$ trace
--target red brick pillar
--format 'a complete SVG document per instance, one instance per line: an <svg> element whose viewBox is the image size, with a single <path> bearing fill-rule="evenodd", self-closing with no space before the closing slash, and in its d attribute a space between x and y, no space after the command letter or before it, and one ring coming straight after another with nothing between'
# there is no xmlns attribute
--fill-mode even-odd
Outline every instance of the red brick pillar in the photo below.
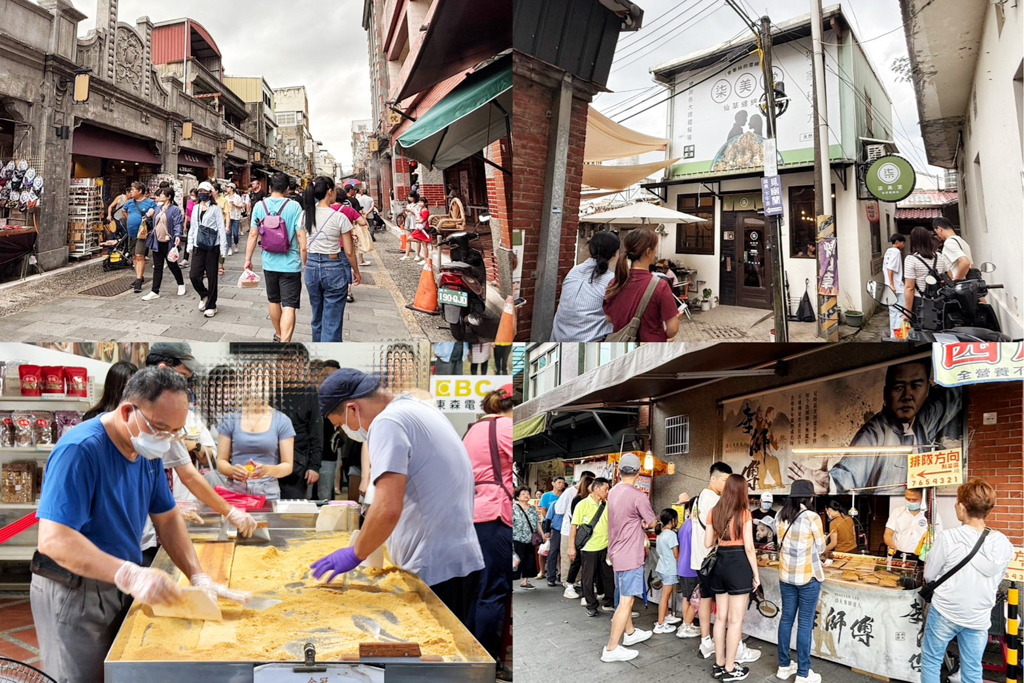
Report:
<svg viewBox="0 0 1024 683"><path fill-rule="evenodd" d="M538 262L541 251L541 226L545 216L545 198L549 193L553 148L555 141L552 123L557 117L563 73L555 68L515 51L514 56L514 108L516 113L513 125L513 202L512 229L524 231L524 250L521 295L527 302L518 311L517 341L548 341L531 336L534 307L538 297L552 297L555 302L560 291L560 284L553 291L537 292ZM580 81L574 81L569 128L569 142L565 182L565 200L563 206L547 208L561 209L561 225L558 255L557 282L561 282L575 263L578 220L587 119L587 107L594 94L593 86Z"/></svg>
<svg viewBox="0 0 1024 683"><path fill-rule="evenodd" d="M988 526L1004 533L1015 546L1024 545L1024 455L1021 450L1024 443L1024 382L1007 382L977 385L966 388L969 396L968 411L968 433L972 435L968 452L967 477L982 477L994 487L999 501L987 520ZM996 413L996 425L983 425L984 413Z"/></svg>
<svg viewBox="0 0 1024 683"><path fill-rule="evenodd" d="M489 213L492 225L497 227L498 243L487 255L488 280L492 282L499 282L500 276L495 251L499 248L510 251L512 247L512 231L510 210L512 187L512 179L504 172L486 163L485 168ZM506 169L510 168L509 139L506 137L489 145L484 151L485 157L496 165Z"/></svg>
<svg viewBox="0 0 1024 683"><path fill-rule="evenodd" d="M405 202L411 187L409 180L409 160L400 153L396 144L392 166L396 201Z"/></svg>

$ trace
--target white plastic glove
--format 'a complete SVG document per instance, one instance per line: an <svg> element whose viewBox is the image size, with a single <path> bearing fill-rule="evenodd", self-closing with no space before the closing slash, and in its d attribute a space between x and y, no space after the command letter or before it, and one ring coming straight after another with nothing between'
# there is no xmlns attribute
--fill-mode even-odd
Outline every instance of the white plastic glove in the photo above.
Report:
<svg viewBox="0 0 1024 683"><path fill-rule="evenodd" d="M251 537L252 533L257 527L257 522L251 515L233 506L226 517L229 522L238 529L240 534L245 537Z"/></svg>
<svg viewBox="0 0 1024 683"><path fill-rule="evenodd" d="M126 561L119 569L115 575L115 584L118 589L144 603L152 605L174 605L182 600L182 591L166 572L151 568L144 568L132 562Z"/></svg>
<svg viewBox="0 0 1024 683"><path fill-rule="evenodd" d="M229 589L225 586L217 584L206 574L200 573L190 577L190 581L193 587L201 588L215 603L219 597L244 605L252 599L252 594L247 592L235 591Z"/></svg>

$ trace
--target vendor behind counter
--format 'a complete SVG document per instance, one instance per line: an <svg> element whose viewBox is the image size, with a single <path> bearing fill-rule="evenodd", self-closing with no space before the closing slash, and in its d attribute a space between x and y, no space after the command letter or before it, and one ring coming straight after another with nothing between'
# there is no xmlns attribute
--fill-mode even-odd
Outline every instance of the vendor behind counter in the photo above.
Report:
<svg viewBox="0 0 1024 683"><path fill-rule="evenodd" d="M890 553L903 560L919 560L922 539L928 531L929 525L922 493L920 489L907 489L904 494L906 504L893 510L886 524L884 539ZM939 512L933 511L934 534L937 536L943 529Z"/></svg>

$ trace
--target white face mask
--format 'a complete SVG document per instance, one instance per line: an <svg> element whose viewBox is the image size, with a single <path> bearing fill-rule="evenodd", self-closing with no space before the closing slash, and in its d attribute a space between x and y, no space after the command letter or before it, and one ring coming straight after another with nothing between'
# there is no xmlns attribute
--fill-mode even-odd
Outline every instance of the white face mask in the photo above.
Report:
<svg viewBox="0 0 1024 683"><path fill-rule="evenodd" d="M346 420L342 427L343 430L348 437L354 441L362 443L366 442L368 439L368 430L362 427L361 419L357 415L357 419L359 426L359 430L352 430L347 423L347 412L346 415Z"/></svg>
<svg viewBox="0 0 1024 683"><path fill-rule="evenodd" d="M139 436L131 436L131 443L136 452L143 457L149 460L154 460L161 459L168 451L171 445L171 441L156 438L154 435L141 431L141 427L136 416L136 423L140 430ZM140 412L134 409L135 416Z"/></svg>

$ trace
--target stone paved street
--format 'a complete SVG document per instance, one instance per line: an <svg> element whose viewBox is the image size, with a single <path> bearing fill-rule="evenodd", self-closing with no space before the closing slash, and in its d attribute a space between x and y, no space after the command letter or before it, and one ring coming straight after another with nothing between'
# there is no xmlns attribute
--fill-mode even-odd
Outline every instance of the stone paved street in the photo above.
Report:
<svg viewBox="0 0 1024 683"><path fill-rule="evenodd" d="M218 314L209 320L197 310L199 300L186 275L187 295L178 298L173 277L166 269L160 299L146 303L130 290L133 272L103 273L99 260L73 270L60 271L44 278L0 290L0 340L17 341L85 340L89 341L166 340L205 341L270 341L273 336L264 287L243 290L235 286L244 263L244 251L227 258L225 275L220 279ZM361 270L367 280L353 291L356 301L345 309L344 341L378 341L428 339L441 342L451 335L438 325L439 318L413 313L404 306L415 297L415 286L404 271L415 271L416 283L420 272L414 265L398 262L398 239L390 235L378 235L378 252L370 255L371 265ZM311 312L305 288L293 341L311 341ZM120 282L125 289L109 297L85 295L81 292L102 284ZM152 269L148 266L143 294L148 292ZM258 252L253 266L261 272ZM390 275L395 273L403 288Z"/></svg>
<svg viewBox="0 0 1024 683"><path fill-rule="evenodd" d="M608 639L611 615L603 613L599 617L590 618L579 601L562 598L562 587L548 588L544 580L532 581L538 587L533 591L520 591L517 580L513 601L515 635L514 670L516 683L595 683L602 681L656 683L686 681L704 681L714 683L711 673L712 661L703 659L697 651L697 639L679 639L674 634L654 635L648 640L633 647L641 653L631 662L605 663L600 661L600 654ZM750 674L746 680L755 683L779 682L774 676L778 663L775 645L748 637L746 645L763 653L760 659L750 665ZM812 668L828 683L865 683L872 680L845 667L812 657ZM640 601L635 609L641 616L633 621L637 627L650 631L657 618L657 605L652 603L645 609Z"/></svg>
<svg viewBox="0 0 1024 683"><path fill-rule="evenodd" d="M769 342L774 322L770 310L765 310L722 305L707 311L692 312L692 321L685 317L681 320L679 333L674 339L678 342L723 341L750 342ZM840 326L841 341L879 342L885 334L888 323L888 312L883 309L858 329L844 324ZM788 327L790 342L822 342L816 333L816 325L811 323L790 322Z"/></svg>

